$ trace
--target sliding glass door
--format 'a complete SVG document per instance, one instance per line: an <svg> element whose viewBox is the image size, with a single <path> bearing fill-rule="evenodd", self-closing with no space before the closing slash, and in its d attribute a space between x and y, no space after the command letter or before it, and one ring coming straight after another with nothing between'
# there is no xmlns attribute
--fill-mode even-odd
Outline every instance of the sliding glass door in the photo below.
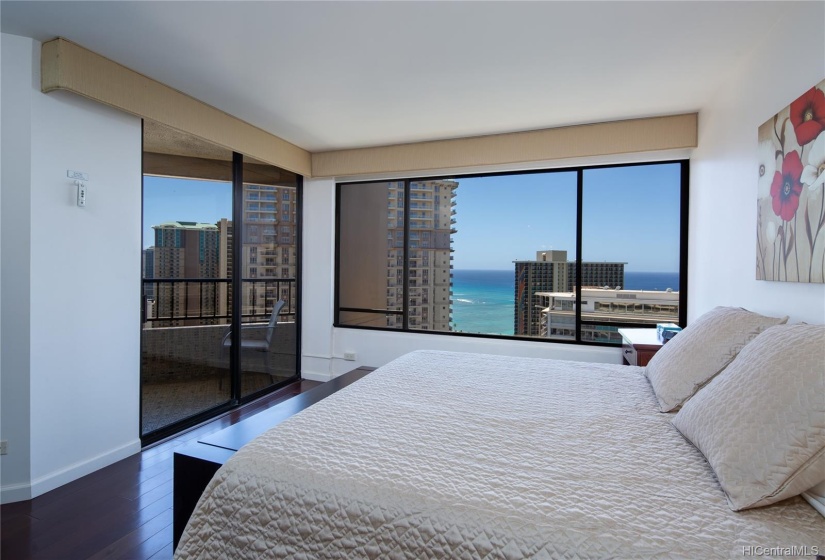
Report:
<svg viewBox="0 0 825 560"><path fill-rule="evenodd" d="M243 338L241 348L258 345L259 351L243 351L241 358L241 396L245 397L294 377L298 365L296 347L298 338L297 321L298 287L296 280L298 271L298 221L297 206L299 202L298 178L295 174L246 158L243 167L242 203L243 236L240 255L242 304L241 315ZM278 312L277 321L273 322L272 312Z"/></svg>
<svg viewBox="0 0 825 560"><path fill-rule="evenodd" d="M231 395L228 380L230 372L229 353L222 350L221 340L231 324L227 311L227 292L232 272L226 268L227 258L225 228L231 212L231 185L224 182L145 176L144 187L143 313L141 376L142 398L142 434L150 433L200 412L229 402Z"/></svg>
<svg viewBox="0 0 825 560"><path fill-rule="evenodd" d="M299 231L300 176L253 160L147 121L144 125L144 163L141 362L141 437L146 445L298 378Z"/></svg>

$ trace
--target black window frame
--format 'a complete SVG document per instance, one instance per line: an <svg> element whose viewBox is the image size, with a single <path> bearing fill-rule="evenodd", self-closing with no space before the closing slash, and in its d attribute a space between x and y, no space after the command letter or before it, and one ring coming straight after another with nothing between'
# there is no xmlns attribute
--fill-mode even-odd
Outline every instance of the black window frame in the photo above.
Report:
<svg viewBox="0 0 825 560"><path fill-rule="evenodd" d="M336 182L335 199L334 294L334 310L333 327L337 328L428 335L453 336L505 340L531 341L547 343L598 346L616 348L616 344L605 342L582 340L582 325L603 325L598 321L582 320L581 305L576 305L575 324L576 340L556 339L522 335L504 335L409 328L409 303L410 215L408 211L410 202L410 184L417 181L458 180L467 178L577 172L576 269L576 301L581 301L583 220L584 174L585 170L676 164L680 164L679 285L679 327L687 326L688 279L689 172L690 160L686 158L610 164L582 165L572 167L479 173L472 173L384 179L357 180ZM402 311L340 307L339 296L340 260L341 193L344 186L380 183L398 183L404 182L403 217L404 259L402 288L403 294ZM341 312L361 312L402 316L402 328L341 324L339 319ZM638 323L611 322L611 326L639 328Z"/></svg>

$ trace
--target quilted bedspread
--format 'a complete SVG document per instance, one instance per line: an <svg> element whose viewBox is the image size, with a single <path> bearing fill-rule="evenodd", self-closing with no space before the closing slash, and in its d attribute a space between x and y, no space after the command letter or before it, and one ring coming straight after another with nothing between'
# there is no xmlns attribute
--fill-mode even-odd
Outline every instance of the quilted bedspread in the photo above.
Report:
<svg viewBox="0 0 825 560"><path fill-rule="evenodd" d="M792 553L825 551L825 520L799 496L768 507L736 513L729 509L722 491L704 457L670 425L672 415L658 412L656 400L641 367L446 352L418 351L399 358L267 432L237 452L216 474L202 497L176 551L176 558L418 559L621 558L705 558L754 556L761 550L787 547Z"/></svg>

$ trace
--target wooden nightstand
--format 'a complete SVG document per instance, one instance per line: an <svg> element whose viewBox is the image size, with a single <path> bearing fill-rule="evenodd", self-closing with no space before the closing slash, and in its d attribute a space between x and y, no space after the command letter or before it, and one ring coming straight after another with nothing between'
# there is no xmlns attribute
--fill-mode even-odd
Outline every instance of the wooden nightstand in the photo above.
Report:
<svg viewBox="0 0 825 560"><path fill-rule="evenodd" d="M655 353L662 347L662 343L659 339L655 328L622 328L617 329L623 340L622 349L624 362L628 365L642 366L646 366Z"/></svg>

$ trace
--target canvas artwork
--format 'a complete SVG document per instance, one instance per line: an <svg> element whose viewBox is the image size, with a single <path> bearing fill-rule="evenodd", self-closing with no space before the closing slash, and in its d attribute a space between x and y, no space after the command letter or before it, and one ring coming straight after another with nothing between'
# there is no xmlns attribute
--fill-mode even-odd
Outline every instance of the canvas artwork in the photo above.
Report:
<svg viewBox="0 0 825 560"><path fill-rule="evenodd" d="M825 166L825 81L824 79L762 125L758 130L759 148L759 159L756 278L760 280L818 283L825 281Z"/></svg>

